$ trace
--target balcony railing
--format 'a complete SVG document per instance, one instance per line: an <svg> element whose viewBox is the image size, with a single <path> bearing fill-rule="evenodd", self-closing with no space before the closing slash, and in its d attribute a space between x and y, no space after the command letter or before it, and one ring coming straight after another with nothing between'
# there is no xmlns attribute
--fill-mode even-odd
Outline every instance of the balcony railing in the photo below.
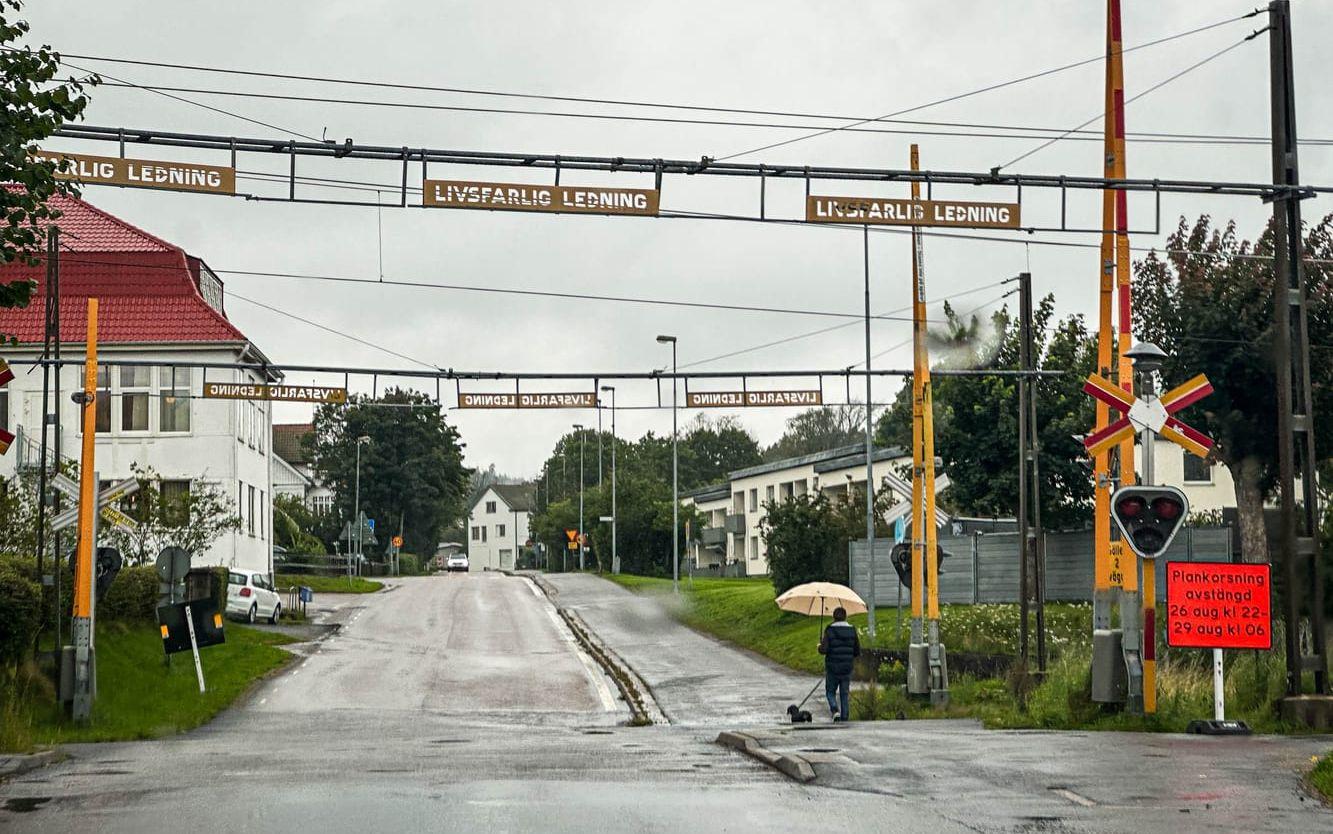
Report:
<svg viewBox="0 0 1333 834"><path fill-rule="evenodd" d="M746 516L743 514L732 514L727 516L724 522L724 529L726 533L737 535L743 535L746 530Z"/></svg>

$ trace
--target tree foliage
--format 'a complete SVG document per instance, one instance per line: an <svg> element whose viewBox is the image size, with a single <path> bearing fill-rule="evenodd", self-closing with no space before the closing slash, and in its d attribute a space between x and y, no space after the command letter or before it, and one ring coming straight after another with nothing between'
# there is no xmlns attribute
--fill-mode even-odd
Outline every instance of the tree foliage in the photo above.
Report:
<svg viewBox="0 0 1333 834"><path fill-rule="evenodd" d="M1273 350L1274 309L1273 240L1271 225L1254 244L1238 238L1234 222L1218 229L1205 214L1191 226L1183 219L1167 242L1165 259L1152 253L1135 265L1134 304L1136 337L1156 344L1168 354L1161 373L1166 388L1204 372L1215 391L1190 409L1184 419L1217 441L1210 458L1227 466L1235 484L1242 550L1247 561L1268 561L1262 518L1263 497L1271 494L1277 483L1277 380ZM1304 243L1315 423L1316 455L1321 461L1333 455L1333 272L1333 218L1333 214L1306 230Z"/></svg>
<svg viewBox="0 0 1333 834"><path fill-rule="evenodd" d="M18 184L20 188L0 188L0 263L24 262L35 265L46 238L45 225L60 215L47 202L56 194L78 192L73 183L56 179L57 163L33 157L41 141L52 135L63 123L79 118L88 103L83 87L99 82L96 76L57 82L61 57L47 45L32 50L15 44L30 32L28 22L14 18L22 7L20 0L0 0L0 182ZM0 283L0 308L26 307L35 284L27 279Z"/></svg>
<svg viewBox="0 0 1333 834"><path fill-rule="evenodd" d="M362 511L379 523L377 529L396 532L401 521L407 552L434 554L441 529L452 526L465 515L470 471L462 462L463 447L457 429L446 422L439 406L425 393L394 388L377 399L355 395L346 405L324 404L316 410L311 441L315 469L336 495L334 517L339 525L354 518L354 498L357 473L357 438L370 437L360 450L360 494Z"/></svg>
<svg viewBox="0 0 1333 834"><path fill-rule="evenodd" d="M225 493L215 484L199 480L192 481L185 492L170 495L163 493L160 477L151 469L132 464L132 470L139 483L139 489L123 502L125 512L138 523L133 534L110 525L101 527L102 539L119 548L127 564L152 564L163 548L170 546L181 547L197 559L206 553L209 547L225 533L240 530L241 521L229 493Z"/></svg>
<svg viewBox="0 0 1333 834"><path fill-rule="evenodd" d="M770 572L776 593L780 594L793 586L812 581L828 581L844 584L849 582L849 542L866 537L865 492L863 484L843 496L832 496L822 491L764 503L766 513L759 528L766 545ZM876 498L876 537L891 537L891 532L882 519L893 504L904 496L894 496L888 488L878 488Z"/></svg>
<svg viewBox="0 0 1333 834"><path fill-rule="evenodd" d="M1095 366L1096 341L1079 315L1055 321L1053 296L1046 296L1033 310L1034 362L1038 368L1062 373L1035 381L1043 524L1055 529L1085 526L1090 519L1092 488L1088 460L1078 439L1092 429L1094 412L1091 400L1081 391L1082 382ZM935 448L951 483L944 497L952 510L963 515L1012 517L1017 514L1018 386L1016 378L995 376L933 377ZM934 368L1018 369L1020 354L1020 326L1005 306L984 323L975 316L963 318L945 303L946 327L929 335ZM911 447L911 386L906 384L877 426L877 438L883 444Z"/></svg>
<svg viewBox="0 0 1333 834"><path fill-rule="evenodd" d="M832 450L841 447L863 442L865 427L865 406L857 403L850 403L808 409L788 419L783 435L762 453L765 461L774 461Z"/></svg>
<svg viewBox="0 0 1333 834"><path fill-rule="evenodd" d="M319 534L322 525L319 516L308 508L299 498L288 495L281 495L274 498L273 514L274 542L292 554L313 555L322 555L326 553L326 548Z"/></svg>

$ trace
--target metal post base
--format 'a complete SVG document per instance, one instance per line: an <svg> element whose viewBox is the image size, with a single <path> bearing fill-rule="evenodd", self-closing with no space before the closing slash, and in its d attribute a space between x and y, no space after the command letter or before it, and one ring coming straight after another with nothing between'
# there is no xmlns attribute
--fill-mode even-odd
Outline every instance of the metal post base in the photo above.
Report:
<svg viewBox="0 0 1333 834"><path fill-rule="evenodd" d="M927 643L910 643L908 652L907 692L911 695L928 695L931 691L929 647Z"/></svg>
<svg viewBox="0 0 1333 834"><path fill-rule="evenodd" d="M1122 632L1118 629L1094 629L1091 683L1091 697L1094 702L1103 703L1124 703L1127 689L1127 677L1122 648Z"/></svg>
<svg viewBox="0 0 1333 834"><path fill-rule="evenodd" d="M947 667L947 654L944 644L936 642L931 646L933 650L930 659L930 701L933 706L947 706L949 702L949 687Z"/></svg>
<svg viewBox="0 0 1333 834"><path fill-rule="evenodd" d="M1205 720L1192 720L1187 727L1186 732L1191 734L1212 735L1252 735L1252 730L1244 721L1234 720L1222 720L1209 719Z"/></svg>

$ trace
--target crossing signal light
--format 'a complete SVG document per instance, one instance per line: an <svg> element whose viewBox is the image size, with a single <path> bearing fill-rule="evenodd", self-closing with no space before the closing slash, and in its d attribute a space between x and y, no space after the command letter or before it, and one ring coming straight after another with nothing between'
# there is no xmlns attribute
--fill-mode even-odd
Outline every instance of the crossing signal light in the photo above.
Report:
<svg viewBox="0 0 1333 834"><path fill-rule="evenodd" d="M904 541L895 544L891 552L891 562L903 586L911 588L912 558L912 543ZM941 573L944 560L953 554L937 544L937 555L938 563Z"/></svg>
<svg viewBox="0 0 1333 834"><path fill-rule="evenodd" d="M1164 553L1181 526L1188 512L1188 501L1181 491L1172 487L1134 487L1119 488L1112 496L1112 515L1124 538L1134 552L1145 558L1154 558Z"/></svg>

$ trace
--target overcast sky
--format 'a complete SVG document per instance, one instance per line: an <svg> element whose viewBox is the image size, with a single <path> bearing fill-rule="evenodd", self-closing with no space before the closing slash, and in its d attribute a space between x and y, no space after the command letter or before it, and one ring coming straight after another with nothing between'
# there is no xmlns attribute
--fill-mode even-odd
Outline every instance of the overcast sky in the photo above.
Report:
<svg viewBox="0 0 1333 834"><path fill-rule="evenodd" d="M42 2L28 4L32 41L77 54L487 90L873 117L1097 55L1104 51L1103 2L739 2L349 2ZM235 198L89 187L86 198L201 257L214 268L377 278L415 281L857 312L863 305L861 234L853 230L674 219L612 218L262 203ZM677 335L681 366L837 323L803 316L342 284L225 274L228 316L276 362L411 368L407 361L246 303L248 297L439 367L508 371L644 371L670 363L657 333ZM663 124L287 102L188 93L188 97L302 134L394 146L670 158L722 157L802 134L775 128ZM1269 131L1268 42L1265 34L1127 106L1129 131L1264 136ZM935 299L1000 281L1030 266L1037 294L1054 293L1060 311L1096 318L1097 250L1036 245L1037 241L1096 243L1096 235L1042 233L1029 246L934 238L926 241L928 298ZM1036 140L839 132L740 158L750 162L907 167L909 143L919 141L923 168L984 171L1041 144ZM467 106L811 123L809 119L713 115L250 78L66 59L129 81L183 87ZM914 113L904 118L1071 129L1102 110L1103 70L1100 62ZM597 421L590 411L451 411L473 465L529 476L570 423ZM142 90L94 89L87 124L284 139L289 135ZM1129 143L1129 176L1267 181L1271 166L1265 146ZM1300 135L1312 139L1333 139L1324 47L1333 35L1333 3L1296 0L1293 11ZM1239 41L1267 21L1263 15L1126 55L1126 87L1130 96ZM711 370L840 368L864 358L864 332L856 326L694 367ZM1241 14L1254 3L1126 2L1126 48ZM661 207L677 211L754 212L759 195L755 180L667 178ZM875 233L871 238L872 304L878 313L910 304L910 252L905 235ZM1246 238L1258 234L1268 210L1256 199L1165 197L1164 231L1181 215L1237 219ZM1062 141L1022 161L1013 171L1100 175L1100 141ZM301 173L395 184L397 164L298 162ZM431 177L549 183L550 172L433 166ZM670 410L621 411L617 427L625 436L670 432ZM1302 179L1311 185L1333 183L1333 144L1301 149ZM748 409L739 415L762 444L775 441L792 409ZM770 216L801 216L803 184L795 180L768 188ZM1056 225L1060 211L1053 195L1024 194L1024 223ZM873 326L874 353L907 342L910 323L884 320ZM228 164L225 155L131 147L131 156ZM1070 198L1071 222L1099 226L1099 197L1090 191ZM652 187L648 176L566 174L562 182ZM815 193L906 195L906 187L816 183ZM1003 289L990 287L954 300L961 311L993 311ZM620 406L655 406L657 393L650 383L624 383ZM1013 191L953 188L936 196L1007 202ZM1131 227L1152 228L1152 201L1131 196ZM115 156L113 143L51 142L51 148ZM286 160L241 158L242 170L286 172ZM910 346L876 359L878 367L911 367ZM308 196L364 198L364 194L302 187ZM875 401L888 401L900 382L876 382ZM1324 199L1305 203L1307 220L1331 211ZM238 190L277 194L273 186L242 179ZM305 419L300 406L279 406L278 420ZM532 391L586 389L590 383L532 387ZM825 400L842 400L842 385L829 381ZM291 383L336 383L338 378L292 377ZM792 379L770 387L806 388L814 380ZM1134 246L1160 244L1164 238L1138 234ZM475 383L465 390L505 390Z"/></svg>

